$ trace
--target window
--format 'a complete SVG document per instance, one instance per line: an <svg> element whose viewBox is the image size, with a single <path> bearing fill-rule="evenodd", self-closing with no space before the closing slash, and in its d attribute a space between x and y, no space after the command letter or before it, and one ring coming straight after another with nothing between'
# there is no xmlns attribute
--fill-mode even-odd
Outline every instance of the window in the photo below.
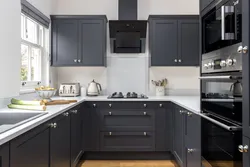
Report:
<svg viewBox="0 0 250 167"><path fill-rule="evenodd" d="M45 28L41 25L36 22L23 14L21 14L21 67L21 89L29 87L32 88L42 83L42 70L43 64L42 64L45 51L44 45L45 47L44 40L45 36L44 35Z"/></svg>

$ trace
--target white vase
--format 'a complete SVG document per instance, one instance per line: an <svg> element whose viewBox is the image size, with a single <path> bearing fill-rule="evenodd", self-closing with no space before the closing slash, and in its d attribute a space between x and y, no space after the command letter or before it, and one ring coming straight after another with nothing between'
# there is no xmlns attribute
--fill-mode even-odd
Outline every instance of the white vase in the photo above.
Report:
<svg viewBox="0 0 250 167"><path fill-rule="evenodd" d="M165 96L165 87L163 86L156 86L156 96Z"/></svg>

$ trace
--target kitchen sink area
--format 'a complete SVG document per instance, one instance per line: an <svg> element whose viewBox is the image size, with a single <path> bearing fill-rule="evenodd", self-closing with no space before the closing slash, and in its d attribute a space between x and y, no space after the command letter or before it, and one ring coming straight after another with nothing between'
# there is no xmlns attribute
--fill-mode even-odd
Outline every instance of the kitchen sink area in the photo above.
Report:
<svg viewBox="0 0 250 167"><path fill-rule="evenodd" d="M0 115L0 134L9 130L16 127L33 120L42 116L48 113L49 112L10 112L1 112Z"/></svg>

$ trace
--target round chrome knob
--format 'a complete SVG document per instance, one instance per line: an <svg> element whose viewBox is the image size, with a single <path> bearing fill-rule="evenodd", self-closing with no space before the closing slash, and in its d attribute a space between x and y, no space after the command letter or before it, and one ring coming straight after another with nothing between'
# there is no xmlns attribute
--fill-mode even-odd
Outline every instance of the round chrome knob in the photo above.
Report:
<svg viewBox="0 0 250 167"><path fill-rule="evenodd" d="M96 106L96 104L93 104L94 109Z"/></svg>
<svg viewBox="0 0 250 167"><path fill-rule="evenodd" d="M145 117L147 114L147 112L144 112Z"/></svg>
<svg viewBox="0 0 250 167"><path fill-rule="evenodd" d="M212 63L208 63L208 68L212 68Z"/></svg>
<svg viewBox="0 0 250 167"><path fill-rule="evenodd" d="M194 151L194 149L187 149L188 154L189 153L193 153Z"/></svg>
<svg viewBox="0 0 250 167"><path fill-rule="evenodd" d="M226 61L225 60L221 60L220 65L221 67L225 67L226 65Z"/></svg>
<svg viewBox="0 0 250 167"><path fill-rule="evenodd" d="M112 114L112 112L109 112L110 117Z"/></svg>
<svg viewBox="0 0 250 167"><path fill-rule="evenodd" d="M112 134L112 132L109 132L110 137Z"/></svg>
<svg viewBox="0 0 250 167"><path fill-rule="evenodd" d="M160 109L162 106L163 108L163 104L159 104Z"/></svg>
<svg viewBox="0 0 250 167"><path fill-rule="evenodd" d="M181 115L182 114L185 112L181 110L179 111Z"/></svg>
<svg viewBox="0 0 250 167"><path fill-rule="evenodd" d="M190 118L193 114L191 112L187 112L187 114Z"/></svg>
<svg viewBox="0 0 250 167"><path fill-rule="evenodd" d="M74 62L77 63L77 59L74 59Z"/></svg>
<svg viewBox="0 0 250 167"><path fill-rule="evenodd" d="M204 64L204 68L207 69L208 69L208 64Z"/></svg>
<svg viewBox="0 0 250 167"><path fill-rule="evenodd" d="M226 62L227 67L228 66L232 66L234 62L233 63L233 59L227 59Z"/></svg>
<svg viewBox="0 0 250 167"><path fill-rule="evenodd" d="M243 148L243 149L245 153L248 152L249 147L247 146L249 145L245 145Z"/></svg>
<svg viewBox="0 0 250 167"><path fill-rule="evenodd" d="M244 152L244 148L243 145L239 145L238 148L239 152L243 153Z"/></svg>
<svg viewBox="0 0 250 167"><path fill-rule="evenodd" d="M244 47L243 48L243 52L244 54L248 53L248 47L246 46Z"/></svg>
<svg viewBox="0 0 250 167"><path fill-rule="evenodd" d="M144 104L144 108L148 107L147 106L147 104Z"/></svg>
<svg viewBox="0 0 250 167"><path fill-rule="evenodd" d="M144 136L147 136L147 132L144 132Z"/></svg>
<svg viewBox="0 0 250 167"><path fill-rule="evenodd" d="M242 53L243 51L243 46L239 46L237 51L238 53Z"/></svg>
<svg viewBox="0 0 250 167"><path fill-rule="evenodd" d="M110 109L112 106L112 104L109 104Z"/></svg>
<svg viewBox="0 0 250 167"><path fill-rule="evenodd" d="M69 115L69 113L67 112L63 114L64 116L68 117Z"/></svg>
<svg viewBox="0 0 250 167"><path fill-rule="evenodd" d="M57 123L51 123L50 126L52 128L56 128L57 127Z"/></svg>

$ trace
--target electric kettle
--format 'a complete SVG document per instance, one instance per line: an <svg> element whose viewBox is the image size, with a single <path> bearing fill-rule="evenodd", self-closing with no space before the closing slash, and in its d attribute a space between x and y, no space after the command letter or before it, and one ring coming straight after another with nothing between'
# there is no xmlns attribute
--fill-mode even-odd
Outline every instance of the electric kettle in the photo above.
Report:
<svg viewBox="0 0 250 167"><path fill-rule="evenodd" d="M234 83L231 85L230 91L233 93L234 98L235 97L242 97L242 83L238 81Z"/></svg>
<svg viewBox="0 0 250 167"><path fill-rule="evenodd" d="M102 90L101 85L93 80L92 82L88 84L87 93L88 96L98 96Z"/></svg>

